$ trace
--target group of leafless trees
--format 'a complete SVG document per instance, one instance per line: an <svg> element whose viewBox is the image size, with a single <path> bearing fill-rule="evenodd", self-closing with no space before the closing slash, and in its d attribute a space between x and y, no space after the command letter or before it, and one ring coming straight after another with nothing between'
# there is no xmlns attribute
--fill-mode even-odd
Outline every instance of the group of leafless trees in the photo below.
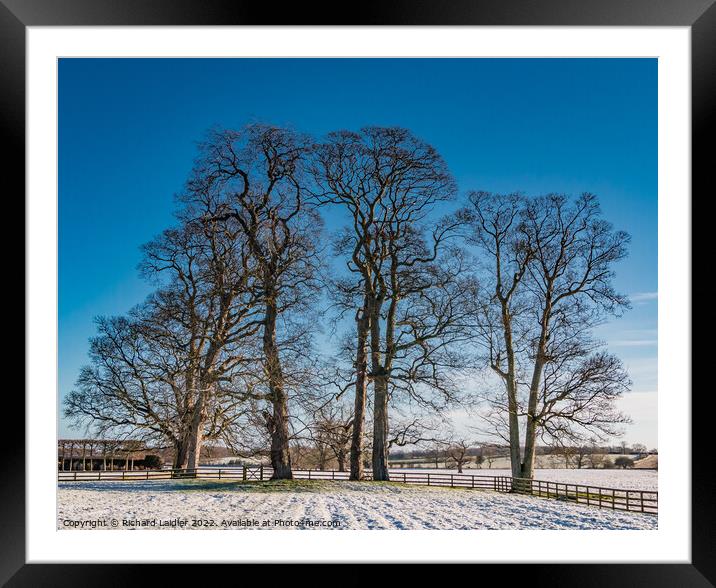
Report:
<svg viewBox="0 0 716 588"><path fill-rule="evenodd" d="M175 450L174 467L196 468L203 444L220 443L238 452L267 451L275 478L291 478L291 445L307 439L357 480L369 464L374 479L387 481L389 448L434 439L437 425L431 418L475 391L482 410L476 427L509 443L514 476L531 477L537 440L571 444L587 435L612 436L626 419L613 403L630 385L621 363L590 336L593 327L628 304L612 287L613 264L625 256L628 237L602 218L596 197L499 195L473 191L461 205L456 184L439 152L404 128L369 127L358 132L337 131L317 140L285 128L256 124L237 130L215 129L201 145L197 161L178 200L177 223L143 247L142 274L155 285L154 293L124 316L97 319L98 334L90 341L90 360L65 402L65 413L99 435L134 436L170 444ZM335 344L327 351L316 344L315 334L331 330ZM322 219L328 219L333 230L326 236ZM493 377L473 378L487 370Z"/></svg>

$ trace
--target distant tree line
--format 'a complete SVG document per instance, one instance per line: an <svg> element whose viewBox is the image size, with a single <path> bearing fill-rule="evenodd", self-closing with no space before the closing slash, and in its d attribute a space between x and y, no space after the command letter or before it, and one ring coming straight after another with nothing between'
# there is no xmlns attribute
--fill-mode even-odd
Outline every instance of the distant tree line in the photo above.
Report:
<svg viewBox="0 0 716 588"><path fill-rule="evenodd" d="M461 470L465 467L478 468L492 468L496 461L510 457L510 446L474 441L454 437L443 441L436 440L430 448L392 451L390 455L391 462L396 466L422 466L426 464L436 468L445 467ZM638 461L657 453L656 449L648 450L641 443L630 446L602 446L594 444L572 446L536 446L536 456L542 456L542 467L609 469L616 467L626 468L635 466ZM649 468L657 469L656 463Z"/></svg>
<svg viewBox="0 0 716 588"><path fill-rule="evenodd" d="M237 455L268 454L275 479L290 478L295 457L309 446L320 468L331 462L357 480L369 466L375 480L387 480L389 452L414 443L441 443L460 467L471 449L464 440L440 438L446 411L462 403L478 407L473 425L485 437L508 446L514 476L532 477L538 445L572 446L591 438L603 440L620 434L619 425L629 422L614 403L631 385L621 362L592 337L593 326L629 307L627 298L612 288L614 264L626 256L629 236L603 219L596 196L497 194L470 191L461 202L455 180L437 149L400 127L367 127L357 132L338 131L316 138L276 126L252 124L238 130L214 129L202 144L184 189L177 196L176 223L144 246L140 272L155 288L149 297L122 316L97 318L97 335L90 340L89 360L64 402L65 414L97 435L130 436L173 446L175 468L197 468L203 446L220 443ZM333 346L328 352L315 343L318 333L330 333ZM324 218L330 219L331 232L324 231Z"/></svg>

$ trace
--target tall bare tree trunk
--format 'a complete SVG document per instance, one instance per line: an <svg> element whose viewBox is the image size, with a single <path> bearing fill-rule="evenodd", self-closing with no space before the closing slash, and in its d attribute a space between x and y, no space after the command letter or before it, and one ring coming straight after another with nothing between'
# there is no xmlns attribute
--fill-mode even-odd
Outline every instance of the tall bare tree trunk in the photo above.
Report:
<svg viewBox="0 0 716 588"><path fill-rule="evenodd" d="M536 438L536 424L533 418L528 413L525 435L525 451L521 470L520 477L525 478L534 478L534 467Z"/></svg>
<svg viewBox="0 0 716 588"><path fill-rule="evenodd" d="M175 442L175 452L173 464L173 469L186 469L188 464L188 446L187 439L185 435L184 435Z"/></svg>
<svg viewBox="0 0 716 588"><path fill-rule="evenodd" d="M202 387L198 394L197 402L194 408L193 415L187 441L187 469L191 470L195 470L199 467L201 450L203 442L204 408L204 396L205 392Z"/></svg>
<svg viewBox="0 0 716 588"><path fill-rule="evenodd" d="M191 434L191 421L188 421L189 411L185 409L186 411L181 423L181 429L177 438L174 442L174 462L172 468L180 470L184 470L189 468L189 446ZM187 384L187 391L191 384L188 379L189 384Z"/></svg>
<svg viewBox="0 0 716 588"><path fill-rule="evenodd" d="M199 392L199 387L196 382L194 367L190 366L185 369L185 380L184 384L185 390L185 395L184 402L182 406L183 413L181 418L179 436L175 443L175 453L173 467L175 469L191 469L190 454L193 420L196 415L196 411L192 409L192 401L195 405L200 400L196 396ZM192 341L189 354L193 359L196 355L196 350Z"/></svg>
<svg viewBox="0 0 716 588"><path fill-rule="evenodd" d="M391 300L386 326L385 354L382 353L380 315L384 299L380 296L375 302L372 308L370 329L371 335L371 367L374 390L374 413L372 459L373 479L377 481L389 481L388 464L388 392L389 372L387 368L390 361L389 355L391 351L393 321L390 319L394 316L395 300Z"/></svg>
<svg viewBox="0 0 716 588"><path fill-rule="evenodd" d="M291 458L289 448L288 401L284 388L283 374L276 339L276 331L277 309L273 292L270 292L266 306L266 312L263 339L263 347L273 412L270 424L271 432L271 444L270 455L273 472L272 479L292 479Z"/></svg>
<svg viewBox="0 0 716 588"><path fill-rule="evenodd" d="M354 415L350 452L350 480L361 480L363 476L363 438L365 422L365 413L367 398L367 385L368 357L367 346L370 322L369 304L367 298L356 320L357 325L356 381Z"/></svg>
<svg viewBox="0 0 716 588"><path fill-rule="evenodd" d="M547 306L543 316L540 338L539 340L530 387L525 435L525 448L522 466L521 477L526 478L533 478L534 474L534 465L536 445L537 422L536 418L537 406L543 369L545 364L545 358L549 324L548 316L551 311L550 301L548 297Z"/></svg>
<svg viewBox="0 0 716 588"><path fill-rule="evenodd" d="M536 445L537 419L535 418L537 406L541 376L544 365L543 350L540 349L537 355L530 387L530 391L525 432L525 448L521 472L521 478L534 478L534 465Z"/></svg>
<svg viewBox="0 0 716 588"><path fill-rule="evenodd" d="M515 362L515 355L512 336L512 324L507 301L502 300L502 315L503 329L508 367L506 378L506 385L508 400L508 417L511 467L512 477L522 477L522 471L517 393L517 388Z"/></svg>
<svg viewBox="0 0 716 588"><path fill-rule="evenodd" d="M389 480L388 462L388 379L385 374L381 374L374 377L374 412L373 445L372 459L373 479L377 481L385 481Z"/></svg>

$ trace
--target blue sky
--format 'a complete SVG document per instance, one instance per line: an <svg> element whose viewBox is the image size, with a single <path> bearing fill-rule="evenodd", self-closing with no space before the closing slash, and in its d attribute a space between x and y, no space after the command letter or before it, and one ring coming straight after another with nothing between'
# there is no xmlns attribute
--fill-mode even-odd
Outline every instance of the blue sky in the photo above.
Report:
<svg viewBox="0 0 716 588"><path fill-rule="evenodd" d="M71 389L81 365L87 362L87 340L93 333L93 316L122 313L144 298L150 289L136 274L140 246L173 222L173 195L181 189L196 152L196 143L212 125L237 126L253 121L283 124L317 135L340 128L357 129L365 125L395 125L407 127L437 148L455 175L461 192L472 190L580 193L587 190L599 195L606 218L633 235L629 258L617 266L616 287L633 297L634 308L623 317L600 328L599 334L626 363L635 385L622 404L634 420L625 440L656 446L657 210L657 63L655 59L60 59L59 68L59 398ZM74 435L61 420L60 435Z"/></svg>

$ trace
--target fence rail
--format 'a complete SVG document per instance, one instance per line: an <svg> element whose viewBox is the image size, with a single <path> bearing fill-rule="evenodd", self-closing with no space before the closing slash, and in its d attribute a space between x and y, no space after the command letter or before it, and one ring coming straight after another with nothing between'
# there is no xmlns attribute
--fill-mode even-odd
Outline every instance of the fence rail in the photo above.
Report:
<svg viewBox="0 0 716 588"><path fill-rule="evenodd" d="M616 510L658 514L658 491L616 489L582 484L563 483L533 479L466 474L398 471L390 471L391 481L418 485L487 490L533 496L540 498L552 499ZM248 481L263 481L271 478L272 468L262 466L245 466L230 468L220 468L200 467L196 469L172 469L131 471L58 471L58 482L91 481L113 481L185 479L198 479ZM349 473L332 470L293 470L293 478L305 480L349 480ZM364 480L370 480L372 476L371 470L365 470Z"/></svg>

